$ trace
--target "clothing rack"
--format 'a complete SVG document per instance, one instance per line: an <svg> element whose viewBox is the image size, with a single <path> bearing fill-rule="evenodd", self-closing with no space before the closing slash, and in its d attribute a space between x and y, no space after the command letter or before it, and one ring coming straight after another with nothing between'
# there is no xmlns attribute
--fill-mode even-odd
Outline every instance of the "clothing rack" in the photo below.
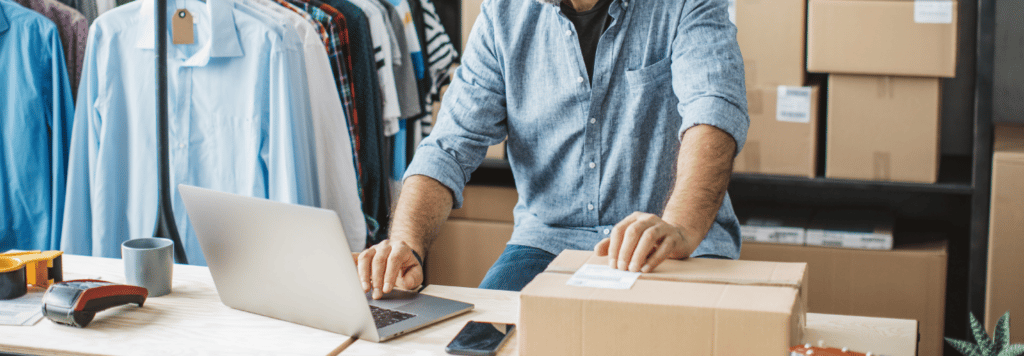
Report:
<svg viewBox="0 0 1024 356"><path fill-rule="evenodd" d="M160 186L158 214L155 229L153 236L167 238L173 241L176 263L187 264L188 260L176 224L172 204L170 178L168 136L168 115L169 117L167 86L167 10L167 0L155 0L155 37L157 47L156 66L156 76L157 84L156 88L158 132L157 136L159 156L159 182Z"/></svg>

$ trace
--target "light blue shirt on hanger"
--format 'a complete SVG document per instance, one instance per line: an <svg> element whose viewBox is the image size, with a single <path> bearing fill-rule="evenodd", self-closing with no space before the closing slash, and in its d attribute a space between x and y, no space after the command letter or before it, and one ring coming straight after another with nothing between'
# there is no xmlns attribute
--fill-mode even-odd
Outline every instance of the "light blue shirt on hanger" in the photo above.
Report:
<svg viewBox="0 0 1024 356"><path fill-rule="evenodd" d="M460 65L443 100L436 126L417 150L406 175L425 175L436 179L454 192L456 209L462 204L462 191L471 174L483 160L487 148L507 137L507 153L520 199L514 209L515 227L509 243L540 248L556 255L564 249L590 249L610 233L612 226L636 210L661 215L673 187L682 132L695 125L705 124L720 128L735 139L738 151L742 148L749 124L746 102L743 63L725 0L614 0L609 8L610 24L598 43L593 80L588 77L575 28L558 5L542 4L534 0L486 0L474 25ZM711 255L738 259L741 243L737 219L727 194L711 229L692 256Z"/></svg>
<svg viewBox="0 0 1024 356"><path fill-rule="evenodd" d="M174 215L190 263L204 265L205 261L177 189L177 184L188 184L226 192L298 204L317 205L317 184L313 152L308 88L300 43L295 37L282 36L280 30L240 9L231 0L169 1L168 20L178 6L186 8L194 17L195 43L190 45L173 45L168 38L168 83L170 170ZM67 253L111 257L120 257L120 244L127 239L152 236L155 226L159 191L155 85L154 0L140 0L111 10L96 20L91 28L74 123L63 234L61 248Z"/></svg>
<svg viewBox="0 0 1024 356"><path fill-rule="evenodd" d="M58 247L64 201L67 160L74 109L65 59L57 27L53 22L36 12L11 1L0 0L0 252L10 249L35 250L50 250Z"/></svg>

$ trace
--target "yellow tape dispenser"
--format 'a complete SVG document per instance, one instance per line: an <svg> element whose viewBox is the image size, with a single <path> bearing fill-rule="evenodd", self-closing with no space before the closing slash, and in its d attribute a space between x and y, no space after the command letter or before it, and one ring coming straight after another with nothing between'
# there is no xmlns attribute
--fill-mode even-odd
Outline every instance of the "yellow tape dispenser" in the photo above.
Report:
<svg viewBox="0 0 1024 356"><path fill-rule="evenodd" d="M38 287L45 288L52 284L63 280L61 256L63 251L26 251L24 252L12 252L0 254L0 300L7 300L17 298L27 294L27 285L33 285Z"/></svg>

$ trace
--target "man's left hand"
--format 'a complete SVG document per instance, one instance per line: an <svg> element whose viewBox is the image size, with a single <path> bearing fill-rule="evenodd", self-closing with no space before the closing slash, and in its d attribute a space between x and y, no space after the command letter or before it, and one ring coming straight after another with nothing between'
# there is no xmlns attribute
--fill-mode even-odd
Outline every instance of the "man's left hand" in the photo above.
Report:
<svg viewBox="0 0 1024 356"><path fill-rule="evenodd" d="M599 256L609 256L609 265L613 268L635 272L650 272L668 258L681 259L688 257L697 248L685 237L682 229L665 221L657 215L640 212L635 212L624 219L614 226L609 238L604 239L595 246L595 253Z"/></svg>

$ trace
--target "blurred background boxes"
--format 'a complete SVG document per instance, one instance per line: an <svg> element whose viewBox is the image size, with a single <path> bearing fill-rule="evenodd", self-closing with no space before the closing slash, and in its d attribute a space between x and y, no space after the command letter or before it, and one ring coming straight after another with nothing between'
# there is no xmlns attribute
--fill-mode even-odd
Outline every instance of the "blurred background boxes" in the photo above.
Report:
<svg viewBox="0 0 1024 356"><path fill-rule="evenodd" d="M808 16L808 45L807 67L810 72L933 77L952 77L956 76L958 5L956 1L941 0L929 1L887 0L810 0Z"/></svg>
<svg viewBox="0 0 1024 356"><path fill-rule="evenodd" d="M749 88L747 93L750 122L746 143L734 162L734 172L800 176L811 178L816 177L819 127L819 103L821 98L819 86L801 87L780 86L767 88Z"/></svg>
<svg viewBox="0 0 1024 356"><path fill-rule="evenodd" d="M1012 320L1020 320L1024 315L1024 260L1024 126L1003 125L995 127L995 140L991 196L990 226L986 302L986 322L989 332L993 331L995 323L1005 312L1010 311ZM1024 343L1024 322L1011 322L1011 343Z"/></svg>
<svg viewBox="0 0 1024 356"><path fill-rule="evenodd" d="M829 78L825 177L833 178L932 183L937 181L940 151L940 87L938 78L893 77L831 74Z"/></svg>
<svg viewBox="0 0 1024 356"><path fill-rule="evenodd" d="M919 320L921 338L918 355L942 355L946 294L947 246L944 242L910 246L902 246L890 251L885 251L755 243L744 243L741 258L745 260L784 262L806 262L809 279L808 312L820 313L910 319Z"/></svg>

